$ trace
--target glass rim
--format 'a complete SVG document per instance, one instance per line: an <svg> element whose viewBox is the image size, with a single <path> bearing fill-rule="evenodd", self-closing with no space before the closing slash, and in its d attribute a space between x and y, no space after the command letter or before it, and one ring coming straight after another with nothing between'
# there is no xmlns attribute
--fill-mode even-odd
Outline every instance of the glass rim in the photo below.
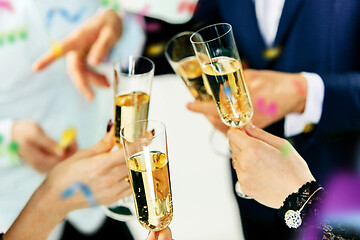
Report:
<svg viewBox="0 0 360 240"><path fill-rule="evenodd" d="M165 45L164 50L164 52L165 56L171 60L171 58L168 53L168 49L171 43L176 39L182 36L186 35L190 35L189 39L190 41L191 36L196 32L192 31L184 31L179 33L178 33L169 39ZM191 45L191 40L190 43Z"/></svg>
<svg viewBox="0 0 360 240"><path fill-rule="evenodd" d="M158 120L153 120L150 119L146 120L140 120L134 121L125 125L125 126L121 128L120 133L120 135L121 139L125 139L127 141L135 142L143 140L149 140L153 139L163 133L163 132L166 133L166 125L162 122ZM162 131L155 131L155 134L151 137L140 137L136 139L134 139L127 137L124 136L123 131L126 128L132 125L133 125L144 122L154 122L159 124L162 125L163 129Z"/></svg>
<svg viewBox="0 0 360 240"><path fill-rule="evenodd" d="M115 67L115 65L123 61L129 61L130 56L131 57L134 59L142 59L146 61L151 64L151 69L148 71L143 73L137 74L133 74L132 76L138 76L146 75L150 73L155 71L155 64L150 58L140 55L129 55L125 57L122 57L114 59L112 64L113 66L113 70L117 71L118 74L125 76L130 76L132 75L127 74L122 72L119 72Z"/></svg>
<svg viewBox="0 0 360 240"><path fill-rule="evenodd" d="M226 35L232 31L232 26L228 23L215 23L217 24L212 24L204 27L193 33L191 37L190 38L191 43L194 44L203 44L212 42L221 38ZM228 30L221 35L213 38L209 40L205 41L193 41L193 37L197 34L206 29L211 28L215 26L220 26L218 25L228 26L229 28Z"/></svg>

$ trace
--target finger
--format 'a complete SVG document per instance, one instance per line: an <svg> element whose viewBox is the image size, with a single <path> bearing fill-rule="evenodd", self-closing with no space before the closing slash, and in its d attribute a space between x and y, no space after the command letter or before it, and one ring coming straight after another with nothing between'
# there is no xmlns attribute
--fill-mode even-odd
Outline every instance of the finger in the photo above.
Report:
<svg viewBox="0 0 360 240"><path fill-rule="evenodd" d="M89 101L93 100L94 94L90 87L89 83L86 78L87 68L87 66L85 65L83 57L77 52L73 51L68 54L67 59L67 66L68 72L72 79L75 86L82 95Z"/></svg>
<svg viewBox="0 0 360 240"><path fill-rule="evenodd" d="M172 240L172 234L170 228L167 227L166 229L159 231L152 231L146 239L147 240Z"/></svg>
<svg viewBox="0 0 360 240"><path fill-rule="evenodd" d="M114 144L114 127L112 127L110 131L104 136L104 138L94 145L93 146L77 152L74 156L74 158L82 158L91 157L100 154L105 153L109 151L113 148Z"/></svg>
<svg viewBox="0 0 360 240"><path fill-rule="evenodd" d="M41 150L49 155L57 155L62 157L64 156L64 152L57 152L56 150L57 144L58 143L46 135L44 131L41 128L37 129L36 137L30 140L35 147L41 148Z"/></svg>
<svg viewBox="0 0 360 240"><path fill-rule="evenodd" d="M117 41L119 36L114 35L114 31L111 27L106 27L101 30L101 31L97 39L91 48L87 59L89 64L93 66L96 65L105 59L111 49Z"/></svg>
<svg viewBox="0 0 360 240"><path fill-rule="evenodd" d="M56 156L47 154L46 152L42 151L42 149L34 145L33 145L26 150L27 154L32 158L28 159L28 163L32 166L38 171L42 173L47 173L60 162L61 159Z"/></svg>
<svg viewBox="0 0 360 240"><path fill-rule="evenodd" d="M101 74L97 73L94 71L87 69L86 72L87 79L92 83L97 86L104 87L109 87L110 85L105 76Z"/></svg>
<svg viewBox="0 0 360 240"><path fill-rule="evenodd" d="M47 52L41 57L33 64L32 69L35 71L39 71L45 68L52 63L62 56L66 55L69 52L73 50L78 48L79 43L78 39L80 38L79 34L72 34L59 43L53 43L50 50Z"/></svg>
<svg viewBox="0 0 360 240"><path fill-rule="evenodd" d="M196 102L191 102L187 104L187 108L191 111L199 113L207 113L207 114L216 112L217 114L215 104L212 102L204 102L194 101Z"/></svg>
<svg viewBox="0 0 360 240"><path fill-rule="evenodd" d="M262 141L274 147L279 150L280 150L288 143L286 140L273 135L261 129L256 127L252 124L250 123L245 126L246 133L250 136L257 139Z"/></svg>
<svg viewBox="0 0 360 240"><path fill-rule="evenodd" d="M238 128L230 128L227 133L227 135L229 139L229 144L232 150L234 149L232 148L238 148L239 150L240 151L249 147L254 143L254 139L253 139L246 134L245 132Z"/></svg>

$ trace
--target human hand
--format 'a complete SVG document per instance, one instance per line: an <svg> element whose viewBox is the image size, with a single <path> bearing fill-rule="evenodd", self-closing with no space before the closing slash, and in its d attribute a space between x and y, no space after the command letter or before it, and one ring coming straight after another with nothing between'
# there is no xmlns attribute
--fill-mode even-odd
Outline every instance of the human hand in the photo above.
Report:
<svg viewBox="0 0 360 240"><path fill-rule="evenodd" d="M212 101L206 102L202 102L196 101L187 104L187 108L191 111L198 113L202 113L210 122L215 128L221 132L226 135L226 134L229 129L229 127L224 124L220 118L218 111L214 102Z"/></svg>
<svg viewBox="0 0 360 240"><path fill-rule="evenodd" d="M169 227L166 228L166 229L159 231L153 232L155 231L151 231L149 235L146 239L147 240L172 240L172 235L171 231Z"/></svg>
<svg viewBox="0 0 360 240"><path fill-rule="evenodd" d="M107 205L112 203L124 196L129 195L130 191L129 185L124 179L128 174L122 149L109 153L113 146L114 142L113 138L114 134L114 128L100 142L90 148L79 151L71 157L57 165L47 176L45 180L35 192L11 227L5 235L3 239L15 239L19 240L38 239L46 239L50 233L66 216L70 211L81 208L85 208L90 206L86 199L80 191L75 192L72 196L62 200L62 194L68 187L77 182L81 182L89 187L97 203Z"/></svg>
<svg viewBox="0 0 360 240"><path fill-rule="evenodd" d="M94 71L91 67L96 65L105 59L111 49L116 43L120 37L122 32L122 22L118 14L112 10L108 10L101 14L94 16L73 32L61 42L59 44L60 53L58 53L54 50L50 50L33 64L33 68L35 71L39 71L45 68L60 57L66 55L67 59L67 66L68 72L72 79L75 86L78 90L87 100L91 100L94 98L94 94L89 84L93 84L97 86L108 87L110 86L105 76Z"/></svg>
<svg viewBox="0 0 360 240"><path fill-rule="evenodd" d="M94 198L98 204L105 205L109 205L122 198L131 194L131 190L128 182L124 179L129 176L122 148L114 152L109 152L114 145L114 129L111 130L99 143L89 148L79 151L71 157L54 168L48 175L45 181L45 184L55 191L58 191L56 195L60 198L62 192L75 182L80 182L88 186L92 193ZM79 192L62 201L69 202L66 205L70 206L70 210L89 207L89 204L82 194Z"/></svg>
<svg viewBox="0 0 360 240"><path fill-rule="evenodd" d="M49 138L43 130L37 123L30 121L23 120L15 122L12 129L12 139L19 144L19 155L22 159L25 162L31 166L37 171L43 173L47 173L57 164L73 154L76 151L77 147L76 141L73 141L65 150L59 151L57 147L57 143L53 139Z"/></svg>
<svg viewBox="0 0 360 240"><path fill-rule="evenodd" d="M254 109L254 113L252 119L252 123L256 126L262 128L266 127L285 117L288 113L302 113L305 109L307 86L306 80L300 73L286 73L273 71L247 69L243 71L250 94Z"/></svg>
<svg viewBox="0 0 360 240"><path fill-rule="evenodd" d="M314 180L314 179L306 163L303 159L289 143L289 142L268 133L263 130L248 123L244 130L231 128L228 132L229 143L232 151L233 165L236 171L239 183L243 192L265 206L277 209L281 207L286 197L292 193L297 192L300 187L307 182Z"/></svg>

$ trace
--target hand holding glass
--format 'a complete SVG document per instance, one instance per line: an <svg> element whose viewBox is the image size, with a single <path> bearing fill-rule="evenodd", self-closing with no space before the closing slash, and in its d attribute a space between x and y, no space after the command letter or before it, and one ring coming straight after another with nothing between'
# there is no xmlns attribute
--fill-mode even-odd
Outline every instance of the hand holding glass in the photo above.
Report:
<svg viewBox="0 0 360 240"><path fill-rule="evenodd" d="M240 58L234 38L231 25L224 23L220 23L205 27L193 34L190 39L199 61L203 72L206 77L211 89L215 103L217 107L220 116L223 123L230 127L241 127L250 122L253 114L253 108L244 77ZM237 182L234 187L239 197L251 198L242 193L239 182Z"/></svg>

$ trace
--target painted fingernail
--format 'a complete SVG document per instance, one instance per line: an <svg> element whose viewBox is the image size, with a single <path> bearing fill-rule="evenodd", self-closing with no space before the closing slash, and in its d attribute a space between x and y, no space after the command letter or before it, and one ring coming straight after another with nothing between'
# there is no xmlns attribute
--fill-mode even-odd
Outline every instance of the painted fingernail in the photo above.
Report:
<svg viewBox="0 0 360 240"><path fill-rule="evenodd" d="M152 129L151 132L154 137L155 135L155 129Z"/></svg>
<svg viewBox="0 0 360 240"><path fill-rule="evenodd" d="M107 125L106 131L109 132L111 129L113 125L112 120L110 119Z"/></svg>

